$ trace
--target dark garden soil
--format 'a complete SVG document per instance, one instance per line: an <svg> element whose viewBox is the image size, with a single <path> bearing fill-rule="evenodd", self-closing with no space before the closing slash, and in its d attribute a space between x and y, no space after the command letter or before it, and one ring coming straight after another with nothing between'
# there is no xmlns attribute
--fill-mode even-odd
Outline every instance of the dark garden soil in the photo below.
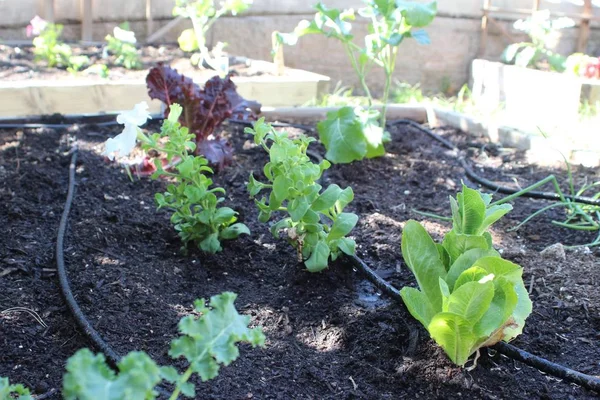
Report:
<svg viewBox="0 0 600 400"><path fill-rule="evenodd" d="M190 53L186 53L179 49L177 45L168 44L157 46L145 46L139 49L142 65L139 70L130 70L114 64L115 57L109 54L103 58L103 46L95 46L85 47L73 46L73 55L84 55L89 57L92 64L101 64L109 66L109 74L107 78L100 77L97 73L82 71L71 73L64 68L47 68L44 61L34 62L33 47L29 46L20 47L0 45L0 79L7 81L36 80L97 80L101 81L145 79L148 70L160 62L170 65L186 76L193 75L195 79L209 78L215 75L215 71L198 69L190 63ZM230 72L233 76L248 77L253 77L265 75L275 75L275 68L273 64L260 61L255 61L242 57L229 56ZM287 67L284 71L284 76L295 76L302 72Z"/></svg>
<svg viewBox="0 0 600 400"><path fill-rule="evenodd" d="M209 399L546 399L594 399L596 394L550 377L510 359L484 350L473 372L453 366L420 325L400 306L384 297L341 261L323 273L310 275L297 264L294 250L286 243L271 236L266 226L257 222L257 212L244 187L250 171L260 171L267 155L247 141L240 127L227 128L236 151L235 162L214 179L228 191L226 204L236 209L253 234L225 244L223 252L209 257L193 251L186 257L179 252L180 243L169 222L169 214L155 211L153 194L164 189L165 181L130 180L120 167L104 160L100 155L103 141L116 133L117 128L91 128L63 130L4 130L0 134L0 311L19 306L36 311L48 327L44 327L25 311L0 314L0 374L42 393L60 386L66 360L79 348L91 345L79 331L59 294L54 257L56 232L67 191L70 142L76 137L79 147L76 196L65 241L66 262L75 297L97 330L120 355L135 349L147 351L161 364L169 364L168 342L177 335L176 321L191 311L192 300L226 291L238 292L237 308L252 317L252 325L261 325L268 339L264 350L242 346L240 357L215 380L198 384L198 398ZM572 244L590 242L594 237L551 226L550 219L563 217L559 209L537 218L516 233L506 230L547 202L523 199L514 202L515 210L493 230L495 242L506 258L521 264L535 308L515 346L589 374L600 374L600 253L568 250L564 260L556 253L542 256L539 251L555 243ZM410 218L424 220L411 209L449 214L448 195L455 195L465 174L446 150L411 127L399 126L393 129L386 157L331 168L325 182L354 187L355 199L349 208L361 217L353 233L358 245L358 254L382 275L399 287L415 282L402 261L399 244L403 223ZM501 149L452 130L438 131L468 151L477 173L509 185L525 186L550 173L565 176L565 171L537 168L524 164L522 154ZM425 227L437 238L450 227L448 223L429 219ZM599 180L599 170L575 170L575 180Z"/></svg>

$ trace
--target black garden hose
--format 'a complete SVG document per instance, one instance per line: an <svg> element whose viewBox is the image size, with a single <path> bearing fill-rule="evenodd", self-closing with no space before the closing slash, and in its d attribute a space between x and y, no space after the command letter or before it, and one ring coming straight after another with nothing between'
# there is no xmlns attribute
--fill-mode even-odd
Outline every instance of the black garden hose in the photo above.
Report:
<svg viewBox="0 0 600 400"><path fill-rule="evenodd" d="M505 342L500 342L490 347L499 353L523 363L555 377L577 384L587 389L600 393L600 377L584 374L529 353ZM353 266L379 289L386 294L404 306L399 290L390 284L378 275L360 258L355 255L345 257Z"/></svg>
<svg viewBox="0 0 600 400"><path fill-rule="evenodd" d="M79 306L72 293L66 271L64 259L64 236L65 236L69 213L73 202L75 191L75 172L78 149L75 145L71 152L72 154L69 169L69 183L67 196L64 208L59 225L56 243L56 261L60 286L60 289L70 311L79 327L91 341L96 349L104 353L110 366L115 368L120 358L120 356L107 344L93 327Z"/></svg>
<svg viewBox="0 0 600 400"><path fill-rule="evenodd" d="M496 192L510 195L519 192L519 190L509 187L499 185L475 173L467 163L464 157L460 155L460 151L454 144L438 135L415 121L406 119L399 119L388 123L389 125L404 124L409 125L422 132L444 145L447 148L455 152L455 155L461 166L465 171L466 176L485 187ZM562 201L561 197L556 193L535 191L531 191L520 195L524 197L554 201ZM595 206L600 206L600 199L596 199L584 196L576 196L565 194L564 198L571 201L583 204L587 204Z"/></svg>

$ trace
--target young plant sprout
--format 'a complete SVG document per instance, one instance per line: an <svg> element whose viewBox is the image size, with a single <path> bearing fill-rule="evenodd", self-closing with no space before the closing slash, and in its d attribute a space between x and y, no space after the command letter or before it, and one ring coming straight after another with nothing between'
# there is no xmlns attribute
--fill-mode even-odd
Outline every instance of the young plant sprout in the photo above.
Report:
<svg viewBox="0 0 600 400"><path fill-rule="evenodd" d="M27 36L35 36L33 40L35 61L45 61L48 67L62 67L71 72L76 72L91 63L87 56L73 56L71 47L63 42L60 38L64 25L49 23L36 15L30 22L26 29Z"/></svg>
<svg viewBox="0 0 600 400"><path fill-rule="evenodd" d="M140 69L142 66L140 57L137 51L136 44L137 40L133 31L128 30L128 24L123 24L122 27L115 27L113 31L113 35L107 35L105 39L107 42L105 49L105 57L110 53L116 57L115 62L116 65L121 65L128 69Z"/></svg>
<svg viewBox="0 0 600 400"><path fill-rule="evenodd" d="M225 189L218 187L211 188L213 181L205 175L213 173L206 159L193 154L196 147L193 134L179 123L183 108L177 104L172 104L168 118L163 121L161 132L146 136L139 127L149 118L146 102L136 104L133 110L119 114L117 121L125 126L123 132L115 137L107 140L104 155L113 160L115 153L122 157L130 153L135 146L136 139L141 141L143 150L153 150L165 156L168 168L163 167L163 160L156 158L154 162L155 170L151 178L167 177L173 179L175 183L169 184L165 193L156 193L155 199L159 209L164 208L172 210L171 222L184 243L183 249L192 241L203 251L214 254L222 250L221 241L236 238L242 234L250 234L249 229L243 223L237 223L236 212L228 207L217 207L225 199L217 197L218 193L225 194Z"/></svg>
<svg viewBox="0 0 600 400"><path fill-rule="evenodd" d="M352 22L357 18L353 9L340 10L327 8L322 2L315 6L317 13L312 21L305 20L300 22L292 34L279 34L276 38L278 44L295 44L298 37L310 34L320 34L338 40L342 45L360 82L361 87L368 99L368 106L365 110L361 108L344 107L327 115L327 120L317 125L319 135L328 152L327 157L332 163L347 163L357 160L385 155L384 143L387 139L385 132L387 107L400 44L406 39L412 38L421 44L430 44L430 38L423 29L432 22L437 12L437 2L421 3L409 1L387 0L365 0L366 6L358 10L358 15L367 20L369 34L362 41L364 47L356 44L352 29ZM371 70L375 66L382 68L385 74L381 113L373 108L374 98L366 80Z"/></svg>
<svg viewBox="0 0 600 400"><path fill-rule="evenodd" d="M237 294L229 292L211 297L208 308L204 299L196 300L194 304L196 313L202 314L199 318L189 315L182 318L178 325L181 336L171 341L169 355L175 360L183 357L189 365L182 375L172 366L159 366L147 353L140 351L132 351L118 362L118 372L113 371L107 364L103 354L94 354L87 348L78 351L68 359L63 380L63 395L65 400L89 400L106 399L135 400L140 399L149 400L158 398L157 386L165 381L175 386L168 399L177 400L180 394L188 398L196 398L194 383L188 382L195 373L205 382L218 376L221 365L228 366L239 357L239 350L236 344L242 342L249 343L253 347L265 345L265 337L260 327L248 328L250 317L239 314L234 305ZM7 378L0 378L0 399L32 400L29 390L22 385L10 385Z"/></svg>
<svg viewBox="0 0 600 400"><path fill-rule="evenodd" d="M502 340L509 341L521 333L526 319L532 311L532 304L523 282L521 267L504 259L493 249L491 236L487 229L513 208L509 205L490 205L491 197L463 185L463 189L456 199L450 198L453 226L441 243L435 243L423 227L416 221L408 221L403 229L401 246L404 260L416 278L419 288L405 287L401 290L401 296L409 311L429 332L432 338L440 345L455 364L463 366L470 356L482 347L490 346Z"/></svg>
<svg viewBox="0 0 600 400"><path fill-rule="evenodd" d="M343 212L344 208L353 200L354 195L351 188L342 189L337 185L330 185L324 192L317 181L330 165L325 159L319 164L312 163L306 153L308 146L314 139L302 135L297 139L292 140L284 133L277 132L261 118L252 128L246 128L245 132L253 135L255 144L259 145L269 154L270 160L264 167L264 172L269 183L258 182L251 172L247 189L253 198L265 189L271 192L255 202L260 211L259 220L264 223L268 222L274 213L285 212L288 216L271 225L271 232L277 239L282 233L297 251L298 261L304 263L309 272L319 272L328 267L329 259L336 260L342 252L352 256L355 252L355 240L346 237L358 222L358 215ZM323 219L329 220L331 224L322 222Z"/></svg>

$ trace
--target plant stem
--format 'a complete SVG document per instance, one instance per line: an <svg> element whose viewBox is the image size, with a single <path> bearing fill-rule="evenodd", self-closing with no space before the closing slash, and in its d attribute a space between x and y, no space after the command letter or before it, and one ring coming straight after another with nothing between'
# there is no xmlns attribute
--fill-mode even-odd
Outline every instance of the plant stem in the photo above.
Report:
<svg viewBox="0 0 600 400"><path fill-rule="evenodd" d="M187 369L181 377L181 378L177 383L176 387L172 394L169 398L169 400L177 400L178 397L181 391L181 384L186 383L189 379L193 373L193 370L191 366L187 368Z"/></svg>

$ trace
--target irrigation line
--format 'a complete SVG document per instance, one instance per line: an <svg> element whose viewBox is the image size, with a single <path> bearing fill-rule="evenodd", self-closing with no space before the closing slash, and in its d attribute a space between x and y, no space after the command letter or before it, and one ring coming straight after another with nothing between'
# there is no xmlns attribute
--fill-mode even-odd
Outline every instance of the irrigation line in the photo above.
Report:
<svg viewBox="0 0 600 400"><path fill-rule="evenodd" d="M69 309L74 317L77 324L98 350L104 353L109 363L114 369L121 357L107 344L93 327L79 306L72 293L66 271L64 259L64 241L68 220L69 214L73 201L75 193L75 172L78 149L75 145L71 151L71 159L69 167L69 183L67 196L64 208L59 225L56 244L56 260L60 286L60 289Z"/></svg>
<svg viewBox="0 0 600 400"><path fill-rule="evenodd" d="M540 371L561 379L577 384L587 389L596 391L600 393L600 377L585 374L555 363L527 352L505 342L500 342L490 347L500 353L512 359L519 361ZM379 289L386 294L404 306L399 290L378 275L360 258L356 256L347 256L347 258L353 266Z"/></svg>

